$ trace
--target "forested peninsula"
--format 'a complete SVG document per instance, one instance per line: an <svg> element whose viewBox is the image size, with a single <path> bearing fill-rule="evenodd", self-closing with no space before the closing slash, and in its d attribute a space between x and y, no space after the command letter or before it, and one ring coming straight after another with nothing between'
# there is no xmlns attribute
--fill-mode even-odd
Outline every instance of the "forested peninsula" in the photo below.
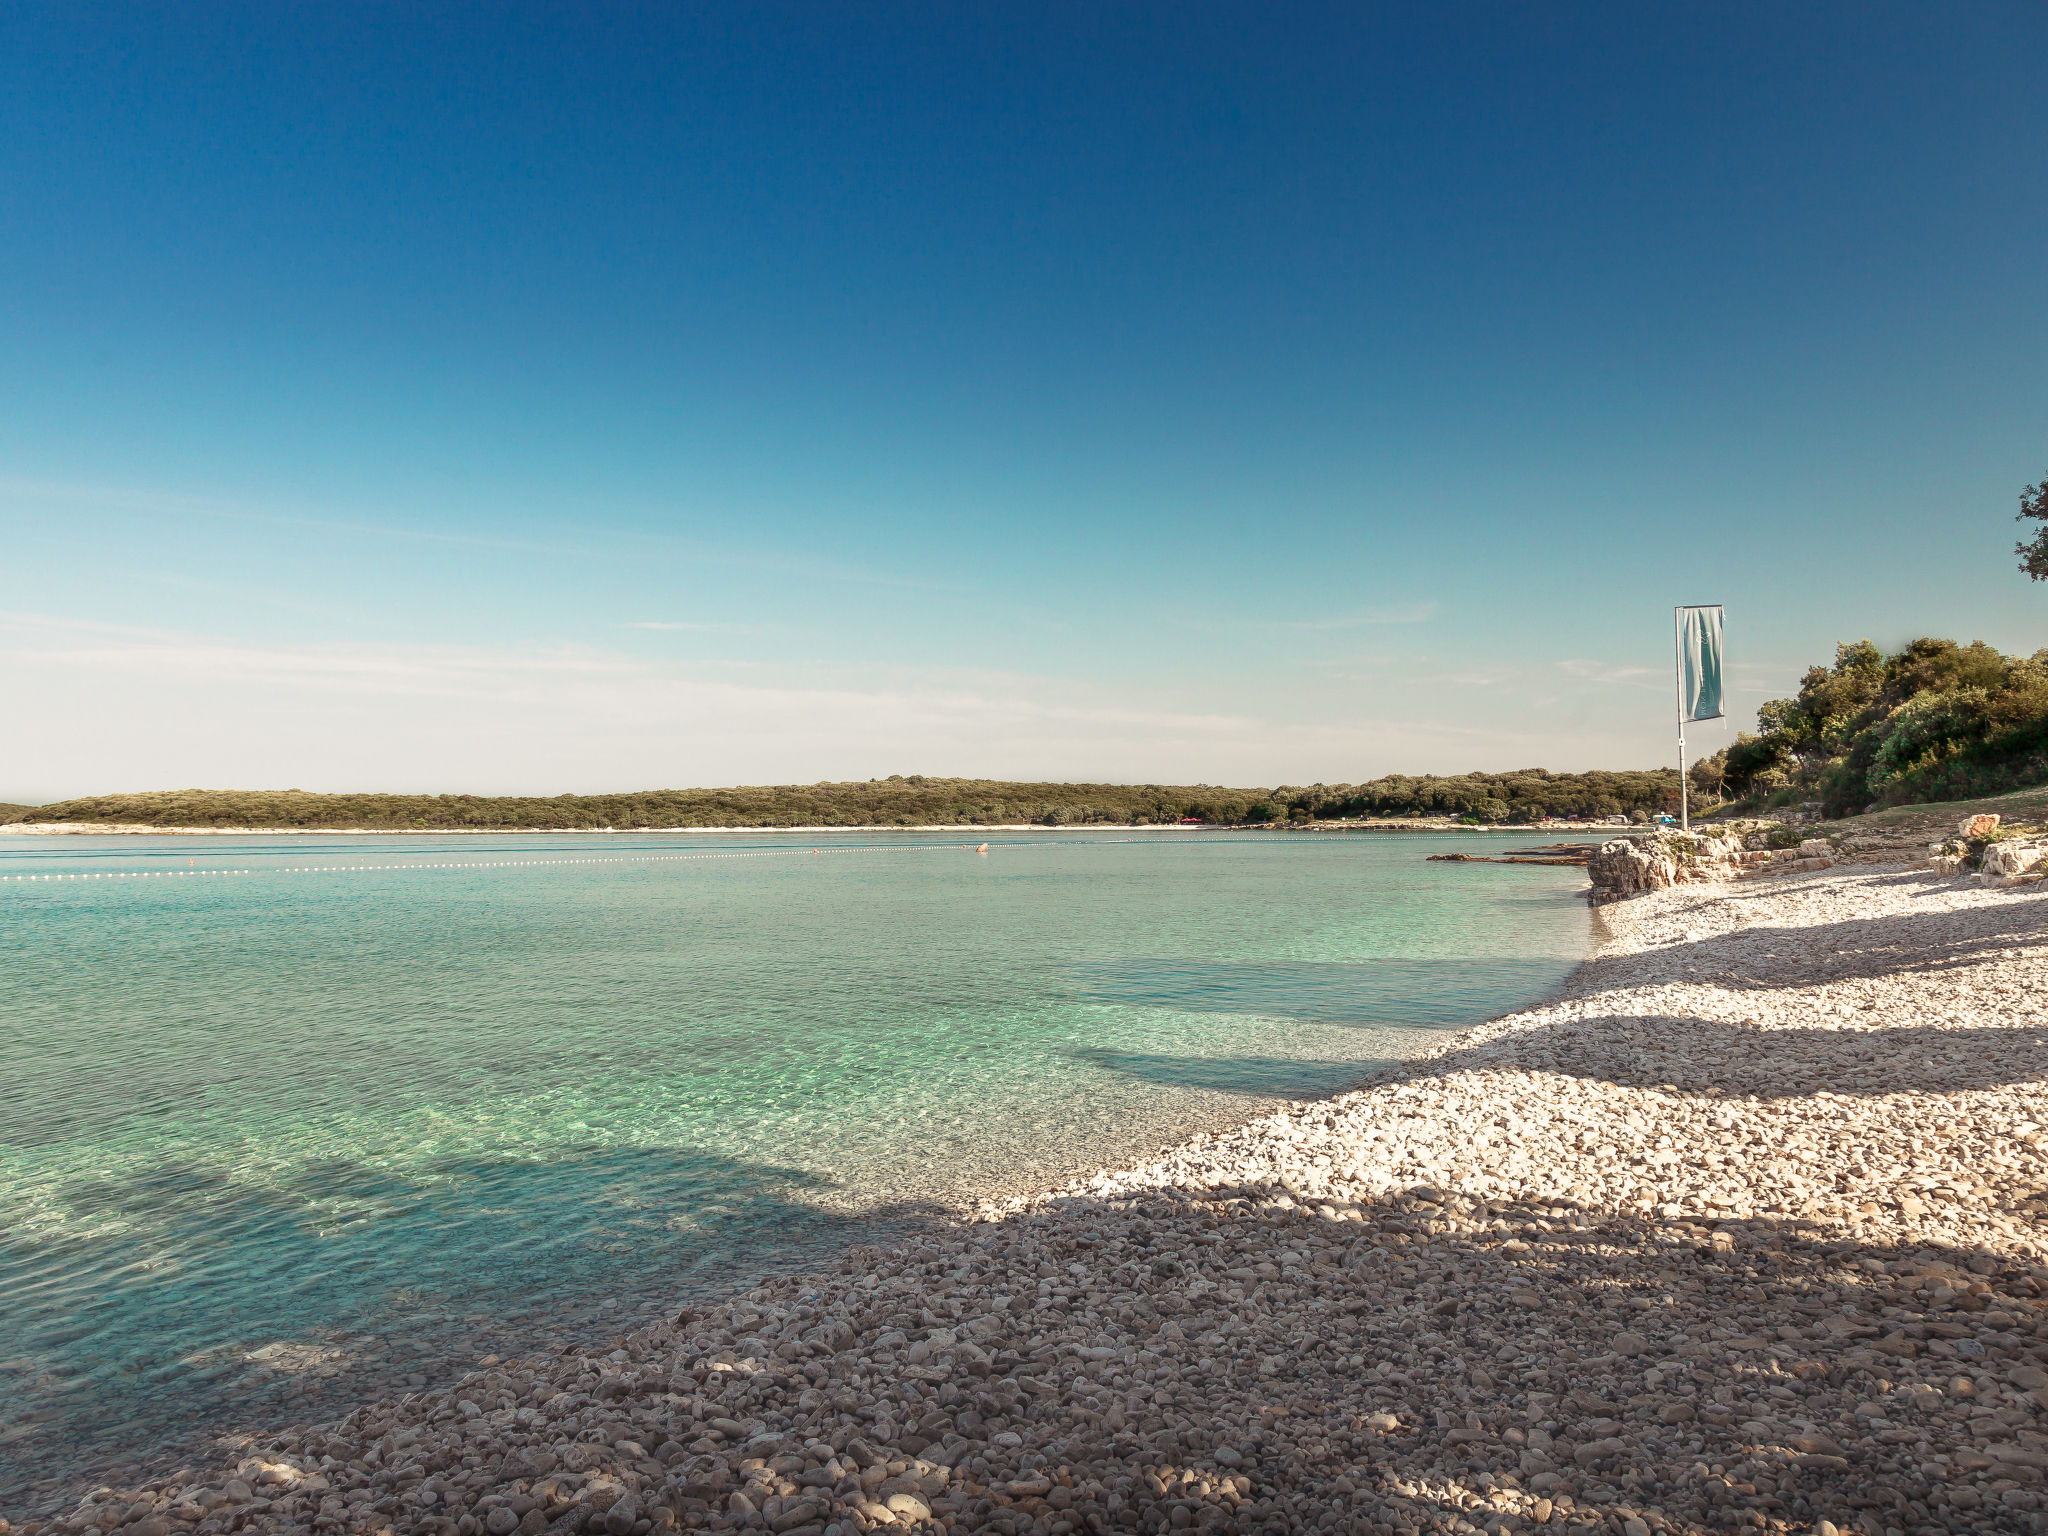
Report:
<svg viewBox="0 0 2048 1536"><path fill-rule="evenodd" d="M1261 788L1016 782L910 776L853 782L527 797L192 790L100 796L0 810L0 824L90 823L173 828L311 830L572 830L662 828L894 827L941 825L1254 825L1391 818L1462 818L1486 824L1527 823L1547 817L1645 817L1677 805L1676 770L1565 774L1534 769L1498 774L1391 776L1364 783Z"/></svg>

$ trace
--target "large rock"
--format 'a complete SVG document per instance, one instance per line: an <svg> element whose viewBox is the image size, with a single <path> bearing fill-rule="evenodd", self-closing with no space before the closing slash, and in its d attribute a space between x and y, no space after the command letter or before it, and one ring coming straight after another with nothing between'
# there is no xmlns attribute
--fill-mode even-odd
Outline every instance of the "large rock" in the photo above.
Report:
<svg viewBox="0 0 2048 1536"><path fill-rule="evenodd" d="M1599 905L1688 882L1735 879L1748 859L1739 836L1705 836L1663 831L1643 837L1615 839L1599 847L1589 856L1590 900Z"/></svg>
<svg viewBox="0 0 2048 1536"><path fill-rule="evenodd" d="M1654 845L1646 845L1631 839L1616 839L1600 846L1589 856L1588 870L1592 885L1591 899L1597 905L1669 887L1677 881L1677 863Z"/></svg>
<svg viewBox="0 0 2048 1536"><path fill-rule="evenodd" d="M1958 835L1967 840L1978 840L1988 837L1998 826L2001 819L1998 814L1984 813L1964 817L1958 825Z"/></svg>
<svg viewBox="0 0 2048 1536"><path fill-rule="evenodd" d="M2048 854L2048 845L2016 840L1989 843L1982 856L1980 866L1985 877L2014 877L2036 870Z"/></svg>
<svg viewBox="0 0 2048 1536"><path fill-rule="evenodd" d="M1990 844L1982 854L1981 869L1986 875L2006 875L2019 873L2024 866L2023 846L2015 841Z"/></svg>

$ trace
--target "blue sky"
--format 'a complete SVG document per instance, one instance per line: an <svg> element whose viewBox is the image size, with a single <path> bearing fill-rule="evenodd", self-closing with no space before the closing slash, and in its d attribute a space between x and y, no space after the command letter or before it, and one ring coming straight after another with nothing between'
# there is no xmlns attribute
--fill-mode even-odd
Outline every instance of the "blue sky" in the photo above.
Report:
<svg viewBox="0 0 2048 1536"><path fill-rule="evenodd" d="M1740 721L1844 638L1946 633L2030 651L2048 643L2048 594L2013 567L2017 492L2048 473L2048 134L2037 83L2048 12L2021 3L1957 7L1119 6L10 6L0 13L0 659L13 705L0 799L193 784L541 792L922 773L1272 784L1472 768L1634 766L1671 760L1670 605L1724 601Z"/></svg>

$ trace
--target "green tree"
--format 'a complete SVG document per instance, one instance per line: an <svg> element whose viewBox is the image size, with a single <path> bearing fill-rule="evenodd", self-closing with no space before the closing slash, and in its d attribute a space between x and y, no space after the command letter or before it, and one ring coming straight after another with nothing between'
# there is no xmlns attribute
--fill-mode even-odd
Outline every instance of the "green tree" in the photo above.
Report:
<svg viewBox="0 0 2048 1536"><path fill-rule="evenodd" d="M2034 580L2048 580L2048 526L2044 526L2031 540L2016 545L2016 552L2020 558L2020 568ZM2021 492L2018 520L2024 522L2030 519L2048 525L2048 476L2038 484L2026 487Z"/></svg>
<svg viewBox="0 0 2048 1536"><path fill-rule="evenodd" d="M1726 779L1727 747L1712 755L1700 758L1690 769L1690 782L1693 790L1701 796L1702 804L1721 799Z"/></svg>

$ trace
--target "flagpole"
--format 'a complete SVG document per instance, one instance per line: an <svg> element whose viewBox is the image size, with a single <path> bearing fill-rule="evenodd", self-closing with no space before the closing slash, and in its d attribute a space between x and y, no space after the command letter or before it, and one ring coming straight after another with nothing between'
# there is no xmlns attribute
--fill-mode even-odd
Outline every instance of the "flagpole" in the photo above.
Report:
<svg viewBox="0 0 2048 1536"><path fill-rule="evenodd" d="M1681 798L1681 831L1689 834L1689 820L1687 774L1685 758L1685 706L1682 607L1674 606L1675 687Z"/></svg>

